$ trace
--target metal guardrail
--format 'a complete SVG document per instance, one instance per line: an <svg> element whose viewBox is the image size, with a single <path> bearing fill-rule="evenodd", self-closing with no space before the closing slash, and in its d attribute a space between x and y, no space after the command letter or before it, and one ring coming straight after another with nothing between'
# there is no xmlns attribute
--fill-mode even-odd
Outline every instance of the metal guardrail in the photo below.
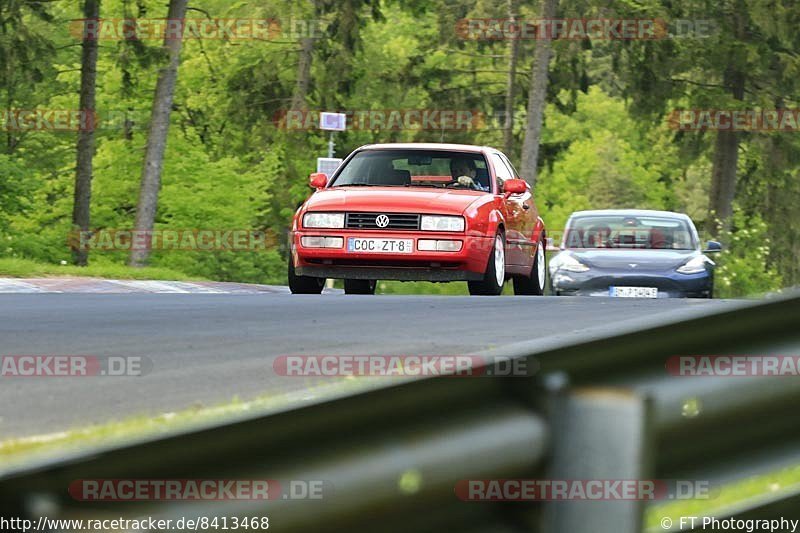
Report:
<svg viewBox="0 0 800 533"><path fill-rule="evenodd" d="M674 378L664 370L668 357L679 355L724 354L800 354L800 294L794 293L712 314L700 308L685 313L586 331L573 339L522 343L483 354L526 358L540 369L535 377L460 379L442 377L406 382L370 391L111 448L78 452L53 460L0 470L0 516L67 518L121 515L173 518L184 516L269 516L273 529L280 531L516 531L622 533L644 531L645 501L509 503L463 502L453 495L458 480L496 478L603 479L694 479L727 480L769 470L779 454L791 463L800 448L800 417L796 413L800 382L797 378ZM126 479L240 478L322 480L331 491L320 501L92 503L71 500L66 489L76 479ZM798 491L787 491L729 510L730 516L800 516Z"/></svg>

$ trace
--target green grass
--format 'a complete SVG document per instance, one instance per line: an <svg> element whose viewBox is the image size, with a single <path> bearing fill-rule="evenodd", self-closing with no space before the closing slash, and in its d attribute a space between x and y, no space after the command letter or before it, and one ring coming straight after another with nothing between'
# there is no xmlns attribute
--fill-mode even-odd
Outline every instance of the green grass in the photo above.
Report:
<svg viewBox="0 0 800 533"><path fill-rule="evenodd" d="M645 519L645 532L650 533L664 531L660 523L664 517L669 517L676 526L680 523L680 517L725 516L725 511L752 500L757 500L769 495L777 495L784 491L796 490L800 484L800 465L798 465L765 474L754 476L722 486L717 489L713 488L709 499L696 499L681 501L671 501L654 505L648 509Z"/></svg>
<svg viewBox="0 0 800 533"><path fill-rule="evenodd" d="M420 282L379 281L375 294L425 295L441 295L464 296L469 294L466 282L456 282L442 283ZM508 281L505 285L503 295L514 295L512 282Z"/></svg>
<svg viewBox="0 0 800 533"><path fill-rule="evenodd" d="M0 258L0 277L32 278L41 277L93 277L115 279L164 280L184 281L192 279L197 280L203 278L191 277L182 272L166 268L155 267L134 268L115 263L97 261L86 267L80 267L69 265L42 263L26 259L12 258Z"/></svg>
<svg viewBox="0 0 800 533"><path fill-rule="evenodd" d="M436 283L424 282L379 281L375 294L395 294L418 295L468 295L466 282Z"/></svg>
<svg viewBox="0 0 800 533"><path fill-rule="evenodd" d="M212 423L219 423L249 415L262 415L310 400L353 393L380 385L379 380L347 378L333 382L329 380L307 380L302 391L285 394L268 394L245 400L234 397L228 402L209 406L197 405L191 408L154 416L140 415L93 425L78 427L55 433L0 440L0 470L38 458L61 455L66 452L112 445L120 445L136 440L150 438L182 430L187 430ZM385 384L394 378L380 379Z"/></svg>

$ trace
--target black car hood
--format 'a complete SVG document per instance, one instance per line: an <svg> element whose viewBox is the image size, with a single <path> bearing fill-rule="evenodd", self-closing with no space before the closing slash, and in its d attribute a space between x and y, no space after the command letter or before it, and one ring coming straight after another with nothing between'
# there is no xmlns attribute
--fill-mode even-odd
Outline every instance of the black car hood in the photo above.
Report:
<svg viewBox="0 0 800 533"><path fill-rule="evenodd" d="M615 269L639 271L672 269L680 266L690 259L700 254L698 250L672 250L626 249L614 248L612 249L572 249L568 251L581 262L590 267L605 269Z"/></svg>

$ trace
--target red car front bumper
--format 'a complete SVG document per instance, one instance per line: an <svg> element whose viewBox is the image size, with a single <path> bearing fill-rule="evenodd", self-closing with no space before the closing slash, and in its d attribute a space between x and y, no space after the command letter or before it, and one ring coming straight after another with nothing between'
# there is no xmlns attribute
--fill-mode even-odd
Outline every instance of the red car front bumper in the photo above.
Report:
<svg viewBox="0 0 800 533"><path fill-rule="evenodd" d="M337 230L298 230L290 233L290 243L296 275L337 279L373 279L415 281L462 281L482 279L493 244L493 239L485 236L460 233L369 231ZM349 237L361 238L410 239L414 242L413 253L368 253L347 251ZM422 251L417 248L420 239L427 240L454 240L463 242L461 250L457 252ZM300 241L303 236L343 237L343 248L305 248Z"/></svg>

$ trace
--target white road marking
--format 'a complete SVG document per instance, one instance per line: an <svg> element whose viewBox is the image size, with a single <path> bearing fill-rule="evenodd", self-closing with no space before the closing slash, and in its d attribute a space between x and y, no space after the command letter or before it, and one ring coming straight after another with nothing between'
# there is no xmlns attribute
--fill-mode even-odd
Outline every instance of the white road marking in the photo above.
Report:
<svg viewBox="0 0 800 533"><path fill-rule="evenodd" d="M173 281L143 280L123 280L92 278L59 277L57 278L25 279L9 278L0 278L0 293L85 293L108 294L143 293L198 294L280 294L289 292L287 287L267 285L224 282L209 282L201 281L195 282ZM329 291L324 291L337 293L342 291Z"/></svg>
<svg viewBox="0 0 800 533"><path fill-rule="evenodd" d="M21 280L4 278L0 278L0 293L38 293L45 292L44 290L32 284Z"/></svg>
<svg viewBox="0 0 800 533"><path fill-rule="evenodd" d="M191 292L183 288L174 286L173 282L134 280L108 280L124 287L137 289L137 292L164 293L187 293Z"/></svg>

